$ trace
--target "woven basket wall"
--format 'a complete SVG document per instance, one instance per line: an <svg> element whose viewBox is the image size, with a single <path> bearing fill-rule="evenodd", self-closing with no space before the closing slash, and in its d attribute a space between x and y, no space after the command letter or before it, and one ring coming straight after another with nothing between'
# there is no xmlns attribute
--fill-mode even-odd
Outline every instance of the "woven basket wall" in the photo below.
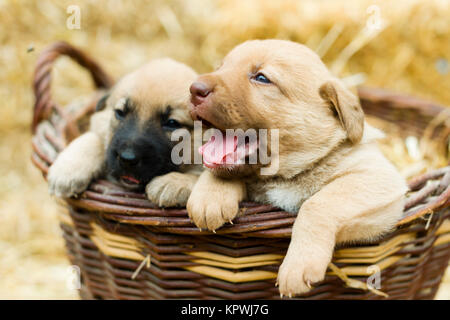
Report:
<svg viewBox="0 0 450 320"><path fill-rule="evenodd" d="M61 208L61 224L70 261L81 269L82 281L81 297L88 299L155 299L178 298L218 299L280 299L278 289L274 286L278 268L288 247L294 215L270 206L251 203L242 203L240 215L233 224L222 227L215 234L200 230L191 223L184 208L161 209L149 202L144 195L126 191L108 181L96 181L78 198L64 199ZM325 279L300 299L433 299L450 257L450 167L445 167L415 178L408 183L410 188L403 218L395 231L376 243L337 248ZM99 95L94 93L92 101L79 108L60 108L50 96L51 70L56 59L63 54L71 57L90 72L98 89L109 88L114 82L95 62L77 49L65 43L56 43L43 52L38 60L34 81L36 100L33 123L33 162L42 172L45 177L49 167L61 150L80 133L80 125L85 117L92 112ZM405 136L412 135L419 137L429 130L431 120L445 113L445 108L413 98L393 94L377 89L359 89L359 95L366 114L378 117L400 127ZM443 149L448 145L450 127L444 123L433 126L431 135ZM381 287L377 290L366 284L375 271L381 271Z"/></svg>

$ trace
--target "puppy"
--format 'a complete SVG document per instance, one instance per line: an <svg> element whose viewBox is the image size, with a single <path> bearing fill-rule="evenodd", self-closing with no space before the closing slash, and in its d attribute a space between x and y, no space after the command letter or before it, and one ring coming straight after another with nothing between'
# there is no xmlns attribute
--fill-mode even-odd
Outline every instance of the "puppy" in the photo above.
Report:
<svg viewBox="0 0 450 320"><path fill-rule="evenodd" d="M244 164L256 147L248 142L239 145L233 137L215 138L201 148L204 164L210 168L201 175L191 194L187 206L189 214L198 227L214 230L235 217L238 212L238 202L244 199L270 204L299 214L293 226L291 242L278 274L280 294L290 296L308 291L313 283L323 280L336 243L373 240L392 229L403 212L406 183L394 167L379 151L375 142L381 132L366 124L359 100L337 78L333 77L317 55L305 46L288 41L276 40L247 41L233 49L226 57L217 71L200 76L191 87L191 113L194 118L220 130L231 129L278 129L278 151L273 144L266 141L272 158L278 160L278 171L263 175L261 169L268 166L260 163ZM231 148L226 153L221 146L231 144ZM205 151L208 147L214 151L215 157Z"/></svg>
<svg viewBox="0 0 450 320"><path fill-rule="evenodd" d="M171 151L174 144L171 140L171 135L174 130L184 128L187 135L193 128L193 122L188 112L189 98L189 86L197 75L192 69L185 65L167 58L152 61L124 77L98 102L97 111L91 118L90 130L73 141L69 145L58 157L49 170L48 179L50 193L62 197L71 197L84 191L92 179L103 176L118 182L125 188L138 191L146 188L148 199L161 206L181 206L185 205L191 190L199 174L194 165L175 165L171 159Z"/></svg>

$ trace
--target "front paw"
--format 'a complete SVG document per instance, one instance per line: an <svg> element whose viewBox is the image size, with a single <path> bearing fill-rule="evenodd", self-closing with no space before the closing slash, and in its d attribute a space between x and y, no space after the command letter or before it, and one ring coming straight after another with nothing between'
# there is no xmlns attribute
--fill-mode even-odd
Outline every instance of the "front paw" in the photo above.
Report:
<svg viewBox="0 0 450 320"><path fill-rule="evenodd" d="M49 193L58 197L64 198L68 198L79 194L86 190L90 183L93 177L87 172L83 172L82 170L75 170L69 165L63 162L56 161L50 168L47 178L48 182L48 186Z"/></svg>
<svg viewBox="0 0 450 320"><path fill-rule="evenodd" d="M290 253L289 250L283 262L279 268L277 282L279 286L280 295L291 297L308 292L312 287L313 284L321 281L324 279L328 265L330 261L326 258L313 253L307 254L303 254L300 252Z"/></svg>
<svg viewBox="0 0 450 320"><path fill-rule="evenodd" d="M154 178L146 187L146 195L149 200L161 207L167 207L186 206L189 196L197 178L181 173L173 172L165 175Z"/></svg>
<svg viewBox="0 0 450 320"><path fill-rule="evenodd" d="M194 194L192 194L187 203L187 209L189 216L196 226L202 229L207 229L215 232L215 230L219 228L227 222L233 223L231 222L237 215L239 211L239 199L231 195L226 196L225 192L213 191L211 192L201 192Z"/></svg>

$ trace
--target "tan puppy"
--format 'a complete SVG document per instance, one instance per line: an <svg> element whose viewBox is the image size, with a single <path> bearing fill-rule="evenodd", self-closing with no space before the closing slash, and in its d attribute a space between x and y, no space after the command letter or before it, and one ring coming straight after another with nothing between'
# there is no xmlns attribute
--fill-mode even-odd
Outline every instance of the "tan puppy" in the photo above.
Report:
<svg viewBox="0 0 450 320"><path fill-rule="evenodd" d="M212 169L203 173L194 188L187 206L190 215L198 227L214 230L235 217L238 211L238 202L244 198L277 206L285 210L298 213L287 254L279 270L278 281L281 294L290 296L308 291L312 284L323 279L336 243L372 240L392 229L402 213L406 184L395 168L385 158L378 149L374 140L380 136L380 132L364 123L364 115L357 98L337 79L333 77L317 55L305 46L287 41L276 40L248 41L233 49L225 58L220 68L214 72L200 76L191 87L192 116L218 129L279 129L278 172L268 175L261 175L262 164L242 164L242 160L249 156L250 145L246 143L244 148L234 144L234 153L225 154L235 162L225 164L221 159L221 151L216 139L206 144L216 152L215 158L203 152L203 162ZM223 144L233 144L229 138L224 138ZM270 143L274 157L276 151Z"/></svg>
<svg viewBox="0 0 450 320"><path fill-rule="evenodd" d="M85 190L93 179L103 175L118 182L127 189L138 190L146 188L148 198L161 206L181 206L185 205L191 190L199 174L193 165L175 165L171 158L171 151L174 144L171 140L171 134L175 129L185 128L186 134L193 129L193 122L188 112L189 96L189 86L197 75L192 69L185 65L169 59L159 59L151 62L122 78L106 96L99 101L96 113L92 116L90 130L73 141L59 156L49 170L48 179L50 193L63 197L75 196Z"/></svg>

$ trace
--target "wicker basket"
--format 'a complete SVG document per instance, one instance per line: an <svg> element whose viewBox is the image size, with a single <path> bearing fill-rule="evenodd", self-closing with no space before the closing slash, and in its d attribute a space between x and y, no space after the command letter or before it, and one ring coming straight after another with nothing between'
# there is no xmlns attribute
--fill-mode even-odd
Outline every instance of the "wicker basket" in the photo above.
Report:
<svg viewBox="0 0 450 320"><path fill-rule="evenodd" d="M82 276L81 298L90 299L163 299L167 298L230 299L279 299L280 295L274 284L279 266L288 247L294 215L270 206L251 203L242 203L240 216L230 225L224 226L214 234L197 229L189 220L185 208L162 209L149 202L144 195L127 191L107 181L96 181L78 198L66 199L61 209L61 225L71 263L80 267ZM300 298L316 299L433 299L450 258L450 166L418 177L409 182L410 191L403 218L395 231L376 243L337 248L325 280ZM62 55L71 57L91 73L97 88L109 88L113 82L94 61L75 48L65 43L56 43L40 55L33 83L36 100L33 123L33 163L45 174L58 153L68 142L79 134L79 121L93 110L98 95L94 95L91 102L75 111L59 107L52 101L50 93L51 69L56 59ZM432 119L443 112L443 107L408 97L390 94L382 90L360 89L359 93L362 105L367 114L376 116L400 127L405 135L423 135ZM431 134L441 147L447 145L450 128L442 124L434 127ZM366 285L375 271L381 271L381 289Z"/></svg>

